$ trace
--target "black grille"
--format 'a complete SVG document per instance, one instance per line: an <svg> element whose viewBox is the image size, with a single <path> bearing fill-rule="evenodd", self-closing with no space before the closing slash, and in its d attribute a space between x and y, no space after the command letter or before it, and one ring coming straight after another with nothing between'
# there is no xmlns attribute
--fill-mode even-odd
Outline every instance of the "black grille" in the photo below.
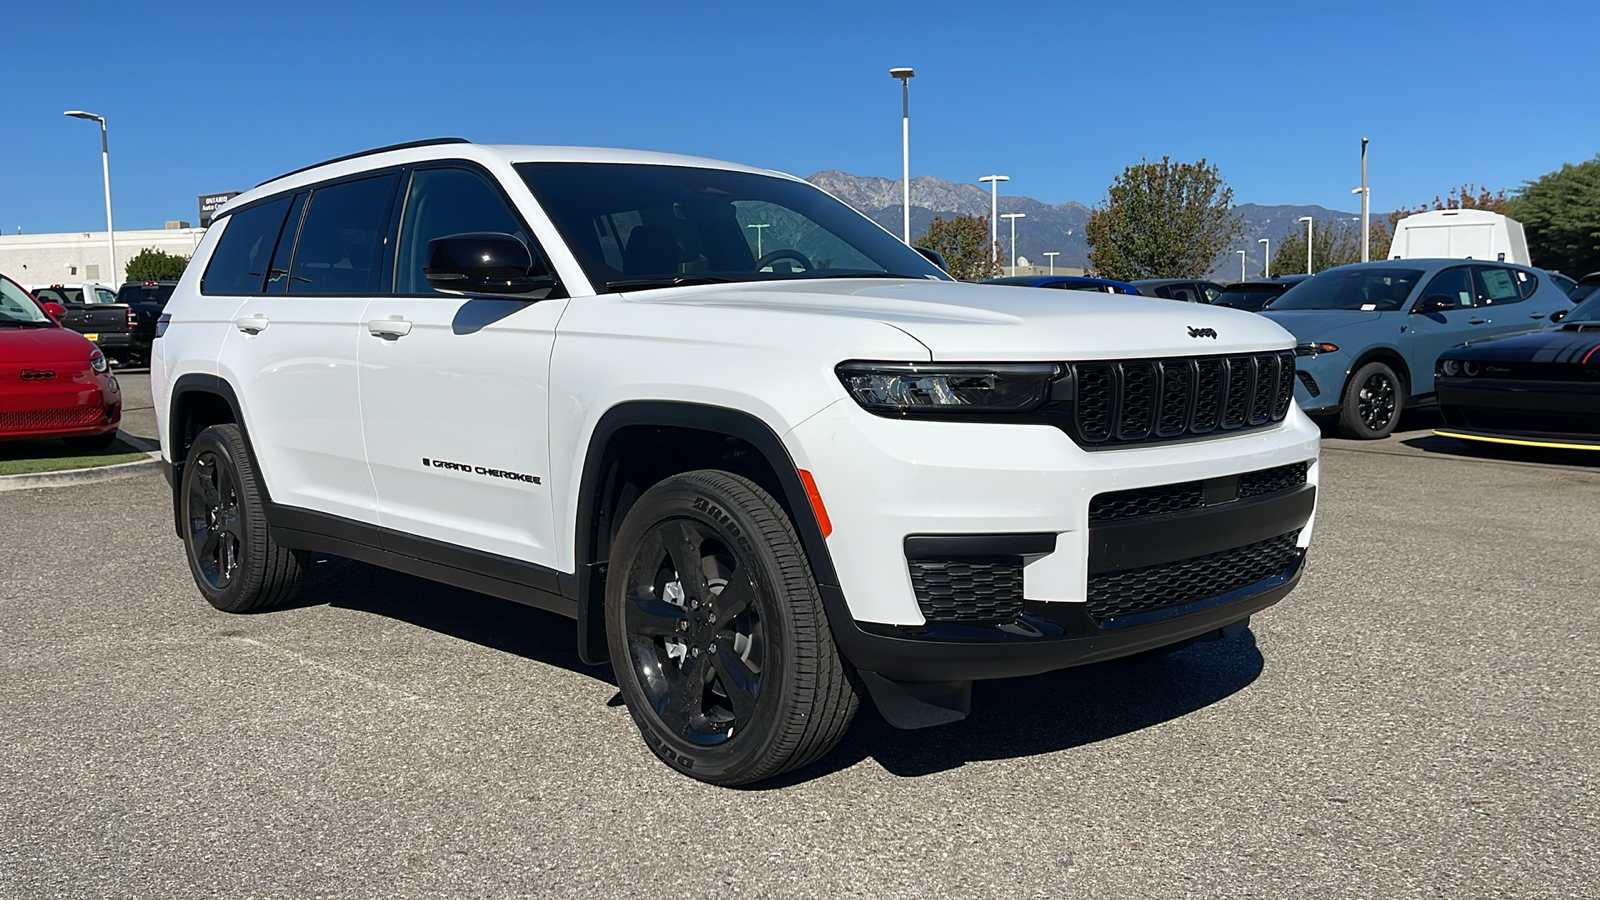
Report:
<svg viewBox="0 0 1600 900"><path fill-rule="evenodd" d="M924 618L931 622L995 622L1013 619L1023 611L1022 557L1006 557L978 557L931 560L918 559L908 561L915 596Z"/></svg>
<svg viewBox="0 0 1600 900"><path fill-rule="evenodd" d="M1089 517L1091 522L1111 521L1142 516L1158 515L1197 508L1204 506L1204 483L1200 481L1188 482L1099 494L1090 500Z"/></svg>
<svg viewBox="0 0 1600 900"><path fill-rule="evenodd" d="M1296 558L1298 529L1285 535L1230 550L1170 563L1090 576L1088 587L1088 612L1099 622L1112 624L1120 617L1178 606L1219 596L1284 572Z"/></svg>
<svg viewBox="0 0 1600 900"><path fill-rule="evenodd" d="M1179 439L1267 426L1284 418L1292 401L1294 353L1286 352L1179 359L1070 363L1073 379L1074 439L1089 449Z"/></svg>
<svg viewBox="0 0 1600 900"><path fill-rule="evenodd" d="M1309 394L1313 398L1320 396L1320 389L1311 375L1307 372L1301 372L1296 373Z"/></svg>
<svg viewBox="0 0 1600 900"><path fill-rule="evenodd" d="M1243 474L1239 477L1238 498L1244 499L1292 489L1306 483L1310 463L1307 461Z"/></svg>

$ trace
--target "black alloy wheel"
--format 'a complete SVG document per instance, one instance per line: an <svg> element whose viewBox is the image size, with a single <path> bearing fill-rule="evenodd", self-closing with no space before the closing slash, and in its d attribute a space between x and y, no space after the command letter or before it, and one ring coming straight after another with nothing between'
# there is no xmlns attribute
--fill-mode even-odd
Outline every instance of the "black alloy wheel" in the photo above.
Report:
<svg viewBox="0 0 1600 900"><path fill-rule="evenodd" d="M219 610L238 613L264 610L288 601L298 593L307 561L307 553L279 548L269 535L265 514L265 496L259 485L251 451L237 424L225 424L203 429L190 447L182 469L177 510L179 528L195 583L210 604Z"/></svg>
<svg viewBox="0 0 1600 900"><path fill-rule="evenodd" d="M1340 427L1346 436L1367 440L1381 439L1395 431L1403 406L1402 382L1391 367L1381 362L1370 362L1358 369L1347 384L1340 412Z"/></svg>
<svg viewBox="0 0 1600 900"><path fill-rule="evenodd" d="M744 477L721 471L701 470L670 477L646 490L629 509L612 544L605 587L605 619L609 653L622 696L645 741L659 758L691 777L721 785L748 784L805 765L829 751L845 733L859 703L856 679L837 652L810 566L788 515L768 492Z"/></svg>

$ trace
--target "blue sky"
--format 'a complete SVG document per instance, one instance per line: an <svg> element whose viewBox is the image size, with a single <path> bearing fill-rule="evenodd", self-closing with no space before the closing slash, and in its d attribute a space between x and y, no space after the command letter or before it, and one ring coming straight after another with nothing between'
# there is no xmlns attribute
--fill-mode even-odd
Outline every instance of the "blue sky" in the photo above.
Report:
<svg viewBox="0 0 1600 900"><path fill-rule="evenodd" d="M0 104L0 229L33 233L104 228L95 125L60 115L67 108L87 109L109 118L113 186L118 228L160 227L164 219L196 219L195 194L238 188L324 158L391 142L449 134L481 141L623 146L712 156L806 175L821 169L899 177L899 90L887 68L912 65L912 171L961 182L996 171L1013 176L1007 190L1049 202L1098 202L1115 174L1144 157L1216 161L1240 202L1312 204L1354 210L1360 136L1369 135L1374 211L1423 202L1465 181L1505 188L1600 152L1599 73L1586 51L1600 21L1600 2L1193 2L823 3L497 2L51 3L15 0L4 17L8 64Z"/></svg>

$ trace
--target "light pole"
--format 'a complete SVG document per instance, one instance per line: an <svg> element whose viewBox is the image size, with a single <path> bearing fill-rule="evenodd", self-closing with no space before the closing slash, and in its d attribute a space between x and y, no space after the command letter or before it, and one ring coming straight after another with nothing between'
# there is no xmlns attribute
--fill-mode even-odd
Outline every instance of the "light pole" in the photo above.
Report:
<svg viewBox="0 0 1600 900"><path fill-rule="evenodd" d="M1246 278L1246 250L1236 250L1240 258L1241 272L1240 282L1243 282Z"/></svg>
<svg viewBox="0 0 1600 900"><path fill-rule="evenodd" d="M1027 217L1025 213L1008 213L1000 216L1010 220L1011 232L1011 246L1010 250L1011 264L1011 274L1015 276L1017 267L1016 246L1016 219Z"/></svg>
<svg viewBox="0 0 1600 900"><path fill-rule="evenodd" d="M903 154L903 239L907 246L911 246L910 229L909 164L909 81L915 75L911 67L897 67L890 70L890 75L902 82L903 115L902 120Z"/></svg>
<svg viewBox="0 0 1600 900"><path fill-rule="evenodd" d="M1312 267L1313 218L1309 216L1298 217L1297 222L1305 222L1307 226L1307 275L1313 274Z"/></svg>
<svg viewBox="0 0 1600 900"><path fill-rule="evenodd" d="M1367 179L1367 147L1369 140L1364 135L1361 139L1361 185L1359 189L1362 199L1361 219L1362 225L1362 251L1361 262L1369 262L1370 230L1369 226L1370 198L1370 190Z"/></svg>
<svg viewBox="0 0 1600 900"><path fill-rule="evenodd" d="M750 224L745 227L756 230L757 240L757 257L758 261L763 256L762 249L762 229L770 227L770 223L766 224Z"/></svg>
<svg viewBox="0 0 1600 900"><path fill-rule="evenodd" d="M989 175L980 177L979 181L991 183L991 217L992 235L991 244L993 261L998 262L998 229L997 196L998 182L1009 181L1009 176L1003 175Z"/></svg>
<svg viewBox="0 0 1600 900"><path fill-rule="evenodd" d="M107 277L112 279L111 287L116 288L120 287L116 258L112 212L111 191L109 177L108 147L106 128L106 120L100 116L80 110L68 110L63 114L70 117L96 121L99 123L102 142L102 157L108 236L108 247L110 270Z"/></svg>
<svg viewBox="0 0 1600 900"><path fill-rule="evenodd" d="M1270 278L1270 241L1266 238L1262 238L1257 241L1264 245L1264 249L1263 278Z"/></svg>
<svg viewBox="0 0 1600 900"><path fill-rule="evenodd" d="M1054 272L1054 258L1060 253L1057 251L1050 251L1043 254L1049 261L1049 274L1053 276Z"/></svg>

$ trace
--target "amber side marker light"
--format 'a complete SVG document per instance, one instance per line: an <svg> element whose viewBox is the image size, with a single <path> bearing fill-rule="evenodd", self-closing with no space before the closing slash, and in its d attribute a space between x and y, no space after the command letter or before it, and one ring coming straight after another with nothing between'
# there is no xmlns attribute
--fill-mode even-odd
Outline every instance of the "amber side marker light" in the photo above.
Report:
<svg viewBox="0 0 1600 900"><path fill-rule="evenodd" d="M831 523L813 476L809 471L802 469L797 470L801 479L811 506L816 517L823 537L827 539L831 534L832 528Z"/></svg>

